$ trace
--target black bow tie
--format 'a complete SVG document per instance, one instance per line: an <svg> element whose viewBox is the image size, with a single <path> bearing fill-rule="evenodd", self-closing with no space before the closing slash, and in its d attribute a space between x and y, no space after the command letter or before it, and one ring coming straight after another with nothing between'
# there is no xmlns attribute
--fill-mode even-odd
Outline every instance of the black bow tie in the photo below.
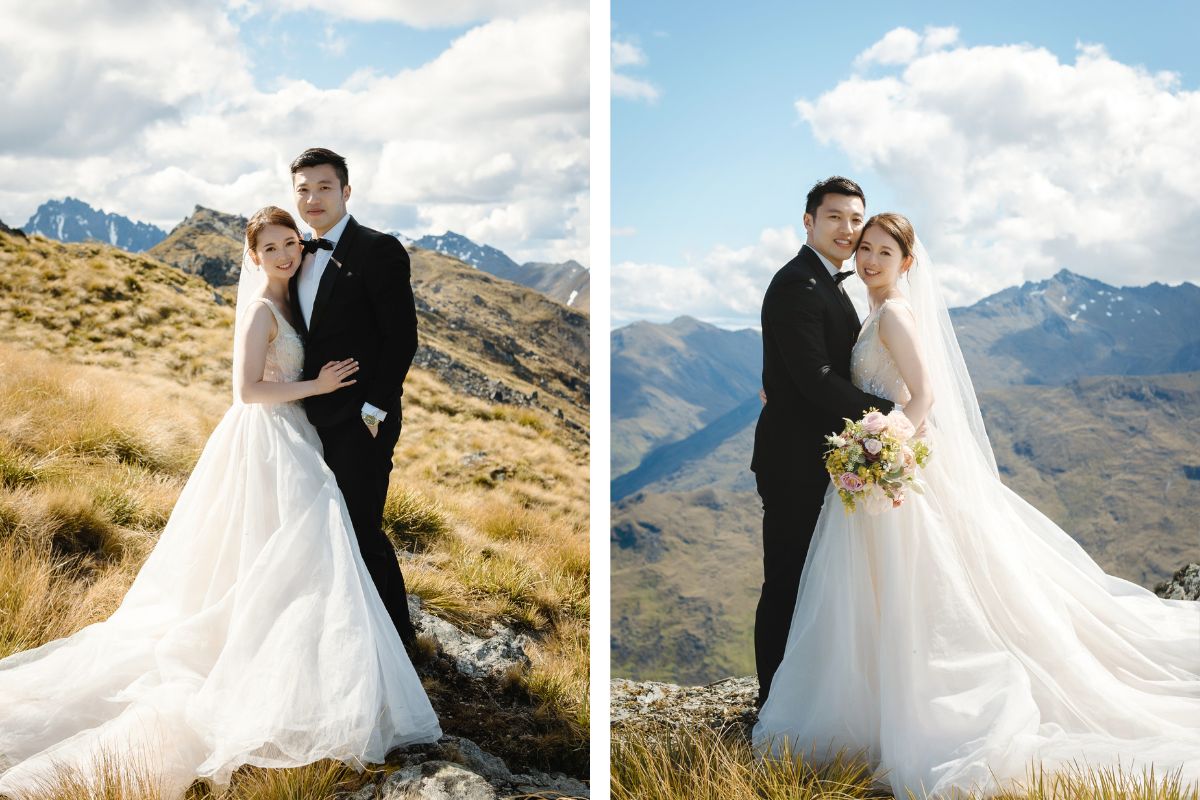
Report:
<svg viewBox="0 0 1200 800"><path fill-rule="evenodd" d="M302 247L305 254L314 253L319 249L328 250L332 251L334 247L333 243L329 240L322 238L303 240Z"/></svg>
<svg viewBox="0 0 1200 800"><path fill-rule="evenodd" d="M847 270L836 273L832 276L835 284L839 284L846 279L856 271L852 270Z"/></svg>

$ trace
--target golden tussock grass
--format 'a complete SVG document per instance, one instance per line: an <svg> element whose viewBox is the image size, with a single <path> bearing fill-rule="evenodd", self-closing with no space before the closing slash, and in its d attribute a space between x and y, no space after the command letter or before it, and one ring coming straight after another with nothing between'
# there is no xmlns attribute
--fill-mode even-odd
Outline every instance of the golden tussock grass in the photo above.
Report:
<svg viewBox="0 0 1200 800"><path fill-rule="evenodd" d="M818 798L892 798L891 789L858 753L793 754L776 759L759 759L744 735L735 731L720 733L704 727L666 732L662 736L648 730L624 729L613 739L611 754L611 788L613 800L806 800ZM1083 764L1055 771L1031 767L1028 776L994 797L1004 800L1200 800L1200 787L1183 785L1177 773L1162 775L1150 770L1127 770L1115 767L1091 768ZM909 790L906 796L915 800L925 797L924 792ZM970 793L964 800L981 796Z"/></svg>
<svg viewBox="0 0 1200 800"><path fill-rule="evenodd" d="M328 759L299 767L278 769L243 766L235 772L227 786L215 787L207 781L197 780L188 787L184 795L185 800L323 800L358 790L388 770L357 770L339 761ZM56 771L53 778L25 796L26 800L162 800L170 796L159 774L144 761L125 753L118 755L104 750L94 761L89 769L65 765Z"/></svg>
<svg viewBox="0 0 1200 800"><path fill-rule="evenodd" d="M62 354L86 363L125 368L136 362L140 371L153 373L178 383L200 382L214 386L228 386L232 343L227 331L232 322L233 307L215 302L213 290L201 279L147 257L97 243L66 244L36 236L27 239L0 235L0 274L4 274L4 291L0 292L0 340Z"/></svg>

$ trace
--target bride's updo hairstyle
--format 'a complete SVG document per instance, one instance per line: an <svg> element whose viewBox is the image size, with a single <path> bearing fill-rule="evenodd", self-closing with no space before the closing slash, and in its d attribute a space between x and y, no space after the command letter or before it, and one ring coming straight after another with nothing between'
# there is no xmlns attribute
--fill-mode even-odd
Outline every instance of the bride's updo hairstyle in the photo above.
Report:
<svg viewBox="0 0 1200 800"><path fill-rule="evenodd" d="M248 248L252 251L256 249L258 236L268 225L276 225L290 228L296 232L299 238L303 238L295 221L290 213L276 206L267 206L254 213L247 224L245 235Z"/></svg>
<svg viewBox="0 0 1200 800"><path fill-rule="evenodd" d="M890 212L884 212L873 216L867 220L860 231L859 240L856 244L856 250L867 230L874 226L878 226L898 243L904 258L908 258L914 255L916 240L915 230L909 220L902 215Z"/></svg>

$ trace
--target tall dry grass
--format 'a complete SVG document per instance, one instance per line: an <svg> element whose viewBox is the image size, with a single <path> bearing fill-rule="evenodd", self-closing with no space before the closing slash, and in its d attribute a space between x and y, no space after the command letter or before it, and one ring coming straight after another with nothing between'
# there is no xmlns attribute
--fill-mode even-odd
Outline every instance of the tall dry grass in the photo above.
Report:
<svg viewBox="0 0 1200 800"><path fill-rule="evenodd" d="M643 729L624 729L614 736L611 751L611 790L613 800L793 800L889 798L893 796L884 776L875 773L862 755L846 753L793 754L791 758L759 759L742 732L733 730L722 733L705 727L657 733ZM1150 770L1125 770L1113 767L1093 768L1084 764L1053 772L1031 766L1027 779L996 796L1002 800L1200 800L1200 787L1183 785L1178 773L1163 775ZM910 790L906 797L919 800L925 793ZM966 795L965 800L981 795Z"/></svg>
<svg viewBox="0 0 1200 800"><path fill-rule="evenodd" d="M132 366L179 383L199 382L212 386L228 386L232 352L229 332L234 308L226 302L217 303L213 290L202 280L146 256L128 253L100 243L66 244L37 236L27 239L0 234L0 273L5 277L0 296L0 340L39 350L68 355L75 360L125 369Z"/></svg>

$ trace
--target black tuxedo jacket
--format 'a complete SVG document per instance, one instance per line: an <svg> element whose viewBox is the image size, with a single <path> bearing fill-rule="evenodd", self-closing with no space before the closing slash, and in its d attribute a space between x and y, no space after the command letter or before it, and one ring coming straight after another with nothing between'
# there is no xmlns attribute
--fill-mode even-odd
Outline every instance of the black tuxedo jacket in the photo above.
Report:
<svg viewBox="0 0 1200 800"><path fill-rule="evenodd" d="M775 275L764 297L761 318L763 349L763 385L767 398L756 426L752 469L763 480L814 484L828 482L823 455L827 447L823 437L842 430L844 418L859 419L871 406L886 413L894 407L892 402L859 390L850 381L850 355L861 326L857 312L838 286L814 250L806 246Z"/></svg>
<svg viewBox="0 0 1200 800"><path fill-rule="evenodd" d="M414 300L410 282L410 261L406 250L395 237L360 225L351 216L320 280L310 323L305 325L296 284L300 271L290 281L291 310L305 340L304 379L314 379L325 363L354 357L360 362L355 384L324 395L312 396L305 400L306 415L315 426L330 426L360 415L364 401L391 415L400 413L402 386L417 348L417 324Z"/></svg>

